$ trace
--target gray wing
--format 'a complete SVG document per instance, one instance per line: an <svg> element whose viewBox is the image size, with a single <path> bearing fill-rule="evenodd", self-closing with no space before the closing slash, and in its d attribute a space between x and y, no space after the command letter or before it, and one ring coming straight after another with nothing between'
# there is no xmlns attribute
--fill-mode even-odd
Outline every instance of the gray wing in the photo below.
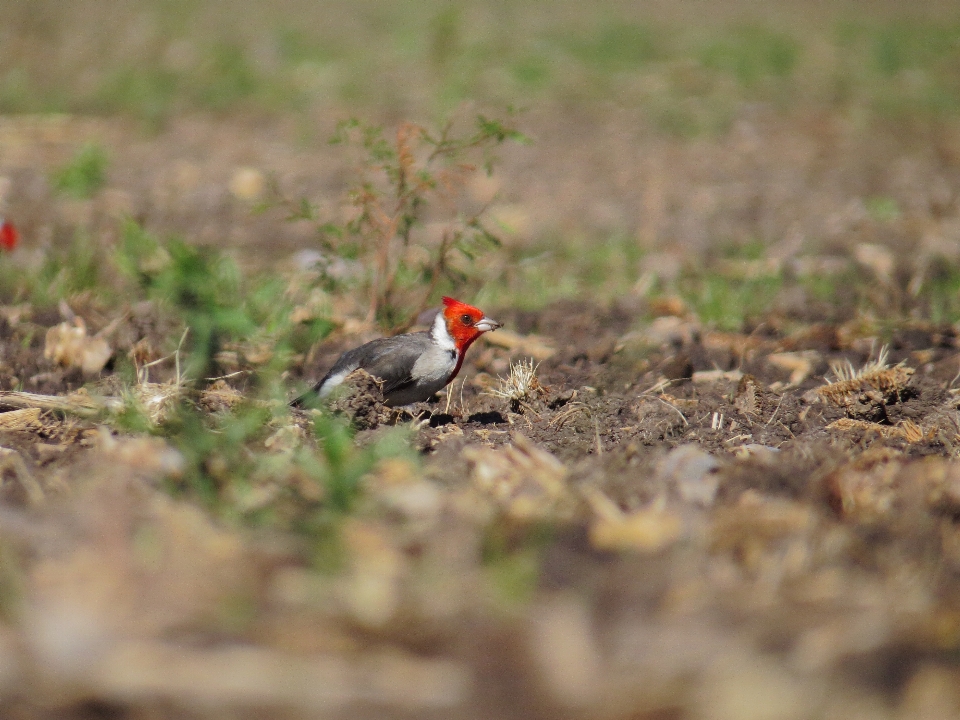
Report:
<svg viewBox="0 0 960 720"><path fill-rule="evenodd" d="M317 392L329 377L344 372L348 373L358 368L362 368L383 382L383 390L385 394L400 389L414 381L411 372L415 363L422 353L430 347L431 341L428 332L418 332L378 339L344 353L327 373L313 388Z"/></svg>

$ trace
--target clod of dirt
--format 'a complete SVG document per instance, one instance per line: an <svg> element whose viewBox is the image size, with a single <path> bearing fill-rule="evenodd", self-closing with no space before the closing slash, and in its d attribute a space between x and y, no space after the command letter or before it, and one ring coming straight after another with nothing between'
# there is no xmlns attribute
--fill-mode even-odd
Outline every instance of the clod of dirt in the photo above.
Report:
<svg viewBox="0 0 960 720"><path fill-rule="evenodd" d="M38 506L44 501L45 497L42 487L36 479L19 452L10 448L0 447L0 496L6 503ZM8 476L14 482L7 482Z"/></svg>
<svg viewBox="0 0 960 720"><path fill-rule="evenodd" d="M675 488L681 499L687 502L707 507L713 504L719 484L718 471L722 465L719 460L696 445L683 445L672 450L661 460L656 469L656 474L666 486Z"/></svg>
<svg viewBox="0 0 960 720"><path fill-rule="evenodd" d="M806 351L774 353L767 356L767 362L776 368L790 372L790 376L787 387L796 387L803 383L814 371L816 365L820 360L819 353L811 350Z"/></svg>
<svg viewBox="0 0 960 720"><path fill-rule="evenodd" d="M925 439L928 435L932 435L934 431L925 432L923 428L911 420L905 420L895 426L887 425L842 417L826 426L826 430L836 430L846 432L875 433L884 439L902 439L910 443L918 443Z"/></svg>
<svg viewBox="0 0 960 720"><path fill-rule="evenodd" d="M387 511L390 517L403 524L409 534L423 534L435 527L439 521L443 503L440 490L436 484L422 477L416 464L405 458L389 458L380 461L374 469L365 479L364 486L376 503Z"/></svg>
<svg viewBox="0 0 960 720"><path fill-rule="evenodd" d="M535 335L522 335L502 329L496 333L485 335L485 341L489 344L503 348L513 353L530 356L535 360L539 362L547 359L554 355L555 349L549 344L545 338Z"/></svg>
<svg viewBox="0 0 960 720"><path fill-rule="evenodd" d="M73 493L36 522L58 540L53 543L37 543L23 576L23 645L39 678L60 687L86 686L88 693L106 692L131 674L129 665L111 661L135 655L140 642L162 641L179 629L210 627L209 608L241 598L253 602L258 578L257 564L238 534L222 529L194 506L174 500L151 487L166 470L164 461L144 466L145 443L155 445L164 454L158 441L117 439L76 471Z"/></svg>
<svg viewBox="0 0 960 720"><path fill-rule="evenodd" d="M343 541L350 559L350 564L341 589L342 600L351 619L362 627L371 630L381 628L393 618L400 600L400 580L406 568L405 558L391 542L385 528L376 523L354 519L346 521L343 532Z"/></svg>
<svg viewBox="0 0 960 720"><path fill-rule="evenodd" d="M531 658L539 679L550 697L559 704L568 707L583 707L595 702L602 690L604 670L600 645L586 604L574 597L559 595L545 600L532 616L528 638Z"/></svg>
<svg viewBox="0 0 960 720"><path fill-rule="evenodd" d="M570 388L552 390L548 395L546 402L548 407L553 410L559 409L576 398L577 394L577 390Z"/></svg>
<svg viewBox="0 0 960 720"><path fill-rule="evenodd" d="M694 370L694 366L689 356L685 353L680 353L666 360L660 369L660 373L669 380L674 381L690 380L693 376Z"/></svg>
<svg viewBox="0 0 960 720"><path fill-rule="evenodd" d="M716 551L733 550L747 568L754 568L761 559L767 546L789 537L807 538L817 526L817 517L810 505L799 502L766 496L749 489L742 494L738 504L732 507L720 507L715 510L711 530L711 543Z"/></svg>
<svg viewBox="0 0 960 720"><path fill-rule="evenodd" d="M219 379L201 391L198 401L198 405L201 410L211 413L227 413L243 400L242 393L229 385L223 379Z"/></svg>
<svg viewBox="0 0 960 720"><path fill-rule="evenodd" d="M679 434L690 424L682 410L672 403L660 397L648 396L642 398L632 409L639 422L638 427L641 436L644 440L660 441Z"/></svg>
<svg viewBox="0 0 960 720"><path fill-rule="evenodd" d="M180 478L185 468L184 456L160 438L148 437L117 438L105 430L101 430L97 436L97 448L103 459L111 463L125 467L148 478Z"/></svg>
<svg viewBox="0 0 960 720"><path fill-rule="evenodd" d="M471 424L490 425L502 424L508 421L506 419L499 411L486 411L471 414L467 417L466 422Z"/></svg>
<svg viewBox="0 0 960 720"><path fill-rule="evenodd" d="M338 389L338 393L330 405L331 411L347 416L355 429L360 430L374 429L389 420L390 412L384 405L384 400L381 382L361 368L349 373L342 383L343 390Z"/></svg>

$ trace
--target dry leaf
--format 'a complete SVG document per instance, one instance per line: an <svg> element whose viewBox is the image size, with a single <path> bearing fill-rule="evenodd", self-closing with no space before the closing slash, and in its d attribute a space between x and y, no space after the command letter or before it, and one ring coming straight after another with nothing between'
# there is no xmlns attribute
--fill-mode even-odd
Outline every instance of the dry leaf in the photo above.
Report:
<svg viewBox="0 0 960 720"><path fill-rule="evenodd" d="M677 514L656 507L646 508L628 514L621 511L612 500L596 488L588 488L583 492L595 515L589 530L590 543L597 549L617 551L622 550L634 550L648 552L654 552L669 546L679 538L682 532L682 521Z"/></svg>
<svg viewBox="0 0 960 720"><path fill-rule="evenodd" d="M799 385L811 375L820 355L815 351L804 351L802 352L786 352L767 355L767 361L772 365L782 370L790 372L789 386L794 387Z"/></svg>
<svg viewBox="0 0 960 720"><path fill-rule="evenodd" d="M555 519L569 516L572 512L574 501L567 484L567 469L554 456L538 447L518 433L513 444L499 449L468 447L463 450L464 456L472 466L472 481L475 486L488 495L512 517L520 520L546 518Z"/></svg>
<svg viewBox="0 0 960 720"><path fill-rule="evenodd" d="M59 365L70 368L79 368L87 375L96 374L102 370L112 355L113 351L108 342L98 335L92 337L88 335L86 325L81 317L77 316L70 322L64 322L47 330L45 340L44 357Z"/></svg>
<svg viewBox="0 0 960 720"><path fill-rule="evenodd" d="M878 279L885 283L890 283L896 266L895 256L889 249L880 245L868 243L859 243L854 250L854 255L857 261L874 272Z"/></svg>

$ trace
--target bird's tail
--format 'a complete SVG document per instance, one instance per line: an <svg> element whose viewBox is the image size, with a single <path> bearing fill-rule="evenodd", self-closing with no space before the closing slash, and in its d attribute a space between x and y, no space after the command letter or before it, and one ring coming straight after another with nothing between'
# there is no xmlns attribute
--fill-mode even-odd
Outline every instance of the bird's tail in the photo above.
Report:
<svg viewBox="0 0 960 720"><path fill-rule="evenodd" d="M317 407L319 403L318 389L319 385L317 385L289 402L288 406L301 409L311 409Z"/></svg>

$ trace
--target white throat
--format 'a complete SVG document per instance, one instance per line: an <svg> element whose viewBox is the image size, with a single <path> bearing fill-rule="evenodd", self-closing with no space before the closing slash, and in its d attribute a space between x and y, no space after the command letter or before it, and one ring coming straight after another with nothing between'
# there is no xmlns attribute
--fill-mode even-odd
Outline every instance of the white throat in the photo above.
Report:
<svg viewBox="0 0 960 720"><path fill-rule="evenodd" d="M434 342L443 350L456 351L456 344L454 340L447 330L446 320L442 311L437 314L430 331L430 335Z"/></svg>

